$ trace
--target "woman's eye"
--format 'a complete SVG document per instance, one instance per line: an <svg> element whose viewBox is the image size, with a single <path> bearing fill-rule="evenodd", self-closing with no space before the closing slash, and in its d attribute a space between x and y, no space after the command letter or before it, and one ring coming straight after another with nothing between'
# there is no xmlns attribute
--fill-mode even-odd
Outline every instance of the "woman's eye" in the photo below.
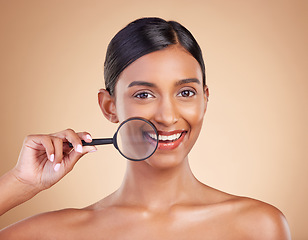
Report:
<svg viewBox="0 0 308 240"><path fill-rule="evenodd" d="M151 98L155 97L151 94L147 92L140 92L142 93L135 94L134 97L142 99Z"/></svg>
<svg viewBox="0 0 308 240"><path fill-rule="evenodd" d="M196 93L194 91L190 90L185 90L181 91L178 95L178 96L185 97L191 97L195 95Z"/></svg>

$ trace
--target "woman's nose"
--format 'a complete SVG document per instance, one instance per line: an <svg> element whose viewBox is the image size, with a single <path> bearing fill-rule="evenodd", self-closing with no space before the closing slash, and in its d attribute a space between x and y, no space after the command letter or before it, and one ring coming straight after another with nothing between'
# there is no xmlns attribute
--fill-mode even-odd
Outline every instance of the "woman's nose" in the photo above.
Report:
<svg viewBox="0 0 308 240"><path fill-rule="evenodd" d="M162 101L160 101L157 107L154 118L155 122L162 125L167 127L172 125L178 121L179 117L179 112L178 114L176 103L171 100L169 98Z"/></svg>

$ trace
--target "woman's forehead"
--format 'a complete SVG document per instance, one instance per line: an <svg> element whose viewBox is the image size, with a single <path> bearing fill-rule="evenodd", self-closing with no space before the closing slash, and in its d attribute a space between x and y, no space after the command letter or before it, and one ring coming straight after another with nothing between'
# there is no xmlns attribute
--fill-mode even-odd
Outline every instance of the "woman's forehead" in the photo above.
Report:
<svg viewBox="0 0 308 240"><path fill-rule="evenodd" d="M196 59L188 52L182 47L176 46L171 46L162 50L156 51L145 55L136 60L132 63L125 69L123 71L119 77L119 81L123 80L128 81L149 81L162 78L167 79L172 79L176 80L190 78L196 78L202 81L202 71L200 66Z"/></svg>

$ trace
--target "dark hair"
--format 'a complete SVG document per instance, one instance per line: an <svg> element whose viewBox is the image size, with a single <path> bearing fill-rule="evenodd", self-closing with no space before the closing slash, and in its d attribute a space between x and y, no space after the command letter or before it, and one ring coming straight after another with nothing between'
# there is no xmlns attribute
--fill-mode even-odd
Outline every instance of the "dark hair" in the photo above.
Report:
<svg viewBox="0 0 308 240"><path fill-rule="evenodd" d="M202 81L204 86L206 85L205 74L205 67L202 55L202 52L197 42L191 33L183 26L177 22L173 21L166 21L160 18L142 18L134 21L129 24L115 35L108 46L104 66L104 71L105 85L110 94L113 95L116 83L121 72L130 64L139 58L149 53L165 48L170 45L179 44L187 50L198 62L201 68L203 77Z"/></svg>

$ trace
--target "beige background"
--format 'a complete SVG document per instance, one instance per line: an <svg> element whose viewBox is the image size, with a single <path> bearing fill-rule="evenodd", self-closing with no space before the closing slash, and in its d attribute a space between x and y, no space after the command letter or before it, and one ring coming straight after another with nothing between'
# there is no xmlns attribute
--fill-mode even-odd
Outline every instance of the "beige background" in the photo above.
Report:
<svg viewBox="0 0 308 240"><path fill-rule="evenodd" d="M0 175L14 167L24 137L31 133L50 133L70 127L78 131L87 130L95 137L110 137L117 127L102 117L97 102L97 90L103 86L103 74L102 67L107 44L116 32L134 19L145 16L158 16L179 21L192 31L202 47L207 67L207 79L210 90L210 100L203 130L190 158L194 173L204 183L230 193L256 198L274 205L283 211L289 222L294 240L308 239L307 220L308 208L307 175L308 163L308 113L307 108L308 72L307 68L308 16L308 0L256 0L174 1L158 0L154 1L42 0L0 0L0 68L1 150ZM92 203L112 192L120 185L125 167L125 162L111 146L104 146L97 152L82 159L68 176L51 189L40 194L30 201L10 211L0 218L0 227L40 212L70 207L82 207Z"/></svg>

